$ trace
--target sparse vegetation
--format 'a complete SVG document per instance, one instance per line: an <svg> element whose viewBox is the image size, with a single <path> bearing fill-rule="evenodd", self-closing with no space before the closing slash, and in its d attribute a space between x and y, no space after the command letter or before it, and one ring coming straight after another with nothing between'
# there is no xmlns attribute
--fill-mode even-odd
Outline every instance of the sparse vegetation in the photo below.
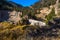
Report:
<svg viewBox="0 0 60 40"><path fill-rule="evenodd" d="M56 15L55 16L55 11L53 7L52 11L46 16L47 21L46 19L46 23L48 23L48 21L53 19Z"/></svg>
<svg viewBox="0 0 60 40"><path fill-rule="evenodd" d="M43 27L41 26L41 27L40 26L37 26L35 25L33 26L33 25L30 25L30 23L28 22L28 18L32 18L32 19L40 19L36 17L35 15L37 12L38 9L40 11L41 10L40 8L43 8L43 7L49 7L50 5L54 5L56 0L49 0L49 1L48 0L41 0L41 2L40 1L31 6L33 8L30 8L30 7L24 7L13 2L11 2L12 4L15 4L15 5L11 5L10 2L7 2L7 0L5 1L6 0L0 1L1 3L0 4L1 7L0 9L3 9L3 10L16 10L16 11L22 11L23 12L23 15L21 16L22 17L21 23L19 23L15 25L10 23L10 22L4 21L4 22L0 22L0 40L60 40L60 18L58 18L57 19L56 18L54 19L55 16L57 16L55 15L55 11L54 8L52 9L51 13L46 16L46 18L47 20L46 20L47 25ZM26 17L25 15L27 15ZM49 25L49 26L46 26ZM15 6L15 5L17 5ZM28 18L27 17L28 16ZM40 12L39 12L40 13Z"/></svg>
<svg viewBox="0 0 60 40"><path fill-rule="evenodd" d="M60 39L59 37L58 34L53 34L54 32L53 30L56 30L56 32L59 32L59 28L57 26L54 27L52 24L53 27L44 27L44 28L41 28L37 26L32 26L32 25L13 25L13 24L10 24L8 25L8 28L6 24L8 24L8 22L2 22L3 25L3 30L0 29L0 40L25 40L26 39L26 40L29 39L29 40L32 39L32 40L37 40L37 39L40 40L41 39L41 40L43 39L46 40L46 39L48 40L50 39L53 40L53 39L56 39L57 40L57 39ZM0 26L1 28L2 26ZM58 31L57 28L58 28ZM5 23L7 23L5 24ZM49 24L50 25L50 24ZM56 25L57 25L57 24ZM10 26L10 27L9 27ZM6 27L6 28L5 27ZM5 28L5 29L4 29ZM56 28L56 29L55 29Z"/></svg>

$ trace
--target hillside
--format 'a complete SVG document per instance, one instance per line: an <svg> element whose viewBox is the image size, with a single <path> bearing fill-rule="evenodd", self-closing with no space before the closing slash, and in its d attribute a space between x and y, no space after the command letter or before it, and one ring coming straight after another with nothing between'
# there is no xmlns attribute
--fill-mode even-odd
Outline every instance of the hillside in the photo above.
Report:
<svg viewBox="0 0 60 40"><path fill-rule="evenodd" d="M60 40L60 18L55 18L52 20L50 20L48 24L50 26L42 27L29 25L22 25L18 24L20 25L15 25L11 24L8 22L4 22L0 23L0 40L41 40L39 39L44 40Z"/></svg>
<svg viewBox="0 0 60 40"><path fill-rule="evenodd" d="M33 5L32 6L33 8L37 8L48 7L51 5L54 5L56 2L56 0L39 0L41 1L37 2Z"/></svg>
<svg viewBox="0 0 60 40"><path fill-rule="evenodd" d="M23 8L23 6L14 2L10 1L3 1L1 2L0 0L0 10L15 10L13 9L18 10L19 10Z"/></svg>
<svg viewBox="0 0 60 40"><path fill-rule="evenodd" d="M60 40L60 18L55 17L56 15L55 15L55 9L54 9L54 6L56 2L56 0L50 0L48 1L48 0L42 0L29 7L23 7L22 5L16 4L16 3L9 1L8 3L7 1L2 2L0 1L1 3L0 3L0 10L10 10L13 11L13 10L20 11L22 12L22 16L18 16L21 17L22 19L21 21L17 22L15 25L14 22L12 21L12 23L11 22L5 21L4 22L0 22L0 40ZM33 21L33 23L34 25L31 25L32 23L31 22L29 23L29 19L37 20L37 21L36 21L35 22ZM40 26L41 24L39 24L41 20L41 22L43 21L44 23L46 23L46 26ZM45 17L47 20L44 20L43 17ZM40 18L39 17L42 17L42 19ZM14 20L16 20L17 17ZM39 16L38 18L37 16ZM11 17L11 18L13 18ZM36 23L38 23L36 24ZM52 5L52 6L51 6ZM37 15L38 14L38 15ZM48 15L47 14L48 14ZM35 15L36 15L36 16ZM44 15L45 15L45 16ZM47 16L46 15L47 15ZM39 20L39 21L38 20ZM38 21L38 22L37 22ZM28 23L29 23L29 24ZM43 24L43 23L42 24Z"/></svg>

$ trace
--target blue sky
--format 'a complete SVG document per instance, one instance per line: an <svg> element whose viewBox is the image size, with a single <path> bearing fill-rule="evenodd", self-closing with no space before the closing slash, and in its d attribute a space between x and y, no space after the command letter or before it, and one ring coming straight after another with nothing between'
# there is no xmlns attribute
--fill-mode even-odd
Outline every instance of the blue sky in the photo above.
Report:
<svg viewBox="0 0 60 40"><path fill-rule="evenodd" d="M23 6L30 6L34 4L36 2L40 0L10 0L18 4L21 4Z"/></svg>

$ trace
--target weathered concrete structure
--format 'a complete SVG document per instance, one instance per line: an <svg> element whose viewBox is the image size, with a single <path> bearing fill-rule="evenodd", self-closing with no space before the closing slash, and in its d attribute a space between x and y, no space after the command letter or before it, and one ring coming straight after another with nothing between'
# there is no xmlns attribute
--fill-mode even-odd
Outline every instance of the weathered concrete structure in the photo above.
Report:
<svg viewBox="0 0 60 40"><path fill-rule="evenodd" d="M46 22L45 24L44 22L31 19L29 19L29 22L32 24L30 25L36 26L40 26L38 27L45 26L46 26Z"/></svg>

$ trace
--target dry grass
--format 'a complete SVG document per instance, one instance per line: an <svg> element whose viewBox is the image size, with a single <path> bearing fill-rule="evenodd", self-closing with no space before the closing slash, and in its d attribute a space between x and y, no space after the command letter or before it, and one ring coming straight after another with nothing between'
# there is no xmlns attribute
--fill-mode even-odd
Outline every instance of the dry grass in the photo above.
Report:
<svg viewBox="0 0 60 40"><path fill-rule="evenodd" d="M0 40L60 40L60 37L58 36L50 36L52 37L49 36L41 35L41 31L42 32L39 28L39 27L28 25L16 25L10 24L7 22L4 22L0 23L1 24L0 27Z"/></svg>

